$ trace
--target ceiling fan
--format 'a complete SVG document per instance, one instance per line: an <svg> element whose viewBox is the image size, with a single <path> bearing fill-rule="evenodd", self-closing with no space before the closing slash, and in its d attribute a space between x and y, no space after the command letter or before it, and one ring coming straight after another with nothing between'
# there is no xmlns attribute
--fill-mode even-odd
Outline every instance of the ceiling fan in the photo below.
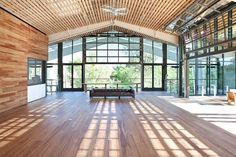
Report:
<svg viewBox="0 0 236 157"><path fill-rule="evenodd" d="M110 13L114 16L122 15L126 15L128 13L128 9L126 8L122 8L116 7L115 2L115 0L113 0L113 6L109 5L104 5L102 6L102 10L105 12Z"/></svg>

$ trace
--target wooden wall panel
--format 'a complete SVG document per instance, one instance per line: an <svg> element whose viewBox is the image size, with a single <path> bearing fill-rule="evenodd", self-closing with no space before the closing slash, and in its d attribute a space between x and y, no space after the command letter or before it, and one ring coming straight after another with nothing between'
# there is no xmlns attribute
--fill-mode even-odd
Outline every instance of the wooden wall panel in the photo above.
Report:
<svg viewBox="0 0 236 157"><path fill-rule="evenodd" d="M36 58L42 60L47 60L48 37L27 24L8 13L1 9L0 10L0 112L19 106L27 104L27 61L28 57Z"/></svg>

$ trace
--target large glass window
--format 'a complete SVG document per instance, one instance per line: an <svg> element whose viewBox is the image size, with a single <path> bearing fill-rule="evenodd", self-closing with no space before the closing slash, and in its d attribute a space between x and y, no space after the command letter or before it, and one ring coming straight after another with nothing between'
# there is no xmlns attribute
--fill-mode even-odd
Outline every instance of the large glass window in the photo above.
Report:
<svg viewBox="0 0 236 157"><path fill-rule="evenodd" d="M83 87L83 83L87 83L88 87L101 87L105 85L105 83L112 84L118 84L116 83L126 84L127 87L136 83L140 84L143 80L142 87L143 90L161 90L170 89L176 93L178 88L177 84L178 80L178 51L176 46L166 44L156 41L135 36L119 32L106 32L93 36L70 40L67 40L61 43L49 46L49 58L47 65L48 74L47 76L48 82L53 82L58 80L59 83L51 86L63 90L81 90ZM58 56L62 56L62 58L58 58ZM175 87L171 84L175 83Z"/></svg>
<svg viewBox="0 0 236 157"><path fill-rule="evenodd" d="M199 23L199 25L189 30L184 33L184 37L185 47L187 53L191 53L189 55L190 58L205 56L205 54L214 52L219 51L223 53L223 50L225 53L227 49L236 46L235 41L236 33L236 8L234 7L233 7L228 10L227 10L216 16L214 16L208 20L202 23ZM233 42L232 40L228 39L233 39Z"/></svg>
<svg viewBox="0 0 236 157"><path fill-rule="evenodd" d="M225 87L228 87L230 89L234 89L236 88L235 84L236 86L236 81L235 77L236 73L235 66L236 62L235 64L235 52L230 52L232 53L228 53L224 54L224 83Z"/></svg>
<svg viewBox="0 0 236 157"><path fill-rule="evenodd" d="M170 64L178 64L178 50L176 46L168 45L167 46L167 63Z"/></svg>
<svg viewBox="0 0 236 157"><path fill-rule="evenodd" d="M167 90L168 92L177 94L178 92L178 70L179 66L177 64L175 65L167 65L167 80L166 84L167 86Z"/></svg>
<svg viewBox="0 0 236 157"><path fill-rule="evenodd" d="M73 63L82 63L82 57L83 59L82 54L83 56L82 49L82 38L78 39L73 40Z"/></svg>
<svg viewBox="0 0 236 157"><path fill-rule="evenodd" d="M48 53L47 70L47 90L49 93L57 91L58 85L58 44L53 44L48 47Z"/></svg>
<svg viewBox="0 0 236 157"><path fill-rule="evenodd" d="M82 65L72 64L64 64L63 67L63 89L81 89L82 87Z"/></svg>
<svg viewBox="0 0 236 157"><path fill-rule="evenodd" d="M118 83L120 88L122 88L131 86L135 86L134 83L140 83L141 81L141 65L139 64L86 64L85 69L85 83L89 84L88 85L88 88L96 87L105 88L105 84L108 84L107 88L117 88L117 83Z"/></svg>
<svg viewBox="0 0 236 157"><path fill-rule="evenodd" d="M63 57L63 61L62 59L63 63L72 63L72 40L68 41L64 41L63 44L63 56L62 54Z"/></svg>
<svg viewBox="0 0 236 157"><path fill-rule="evenodd" d="M63 74L63 81L62 88L65 89L81 89L82 87L82 72L83 56L82 38L77 39L71 40L70 40L63 42L63 46L62 55L63 57L62 62L63 70L62 68ZM90 45L93 45L96 40L97 39L92 38L88 38L87 44L89 45L89 54L91 56L96 56L96 51ZM92 58L95 59L97 58Z"/></svg>
<svg viewBox="0 0 236 157"><path fill-rule="evenodd" d="M143 62L146 63L163 63L163 56L162 43L161 43L147 39L144 39L143 42Z"/></svg>
<svg viewBox="0 0 236 157"><path fill-rule="evenodd" d="M189 73L189 80L190 94L195 95L201 95L203 91L203 93L208 95L212 95L216 92L218 94L225 94L227 89L235 89L236 87L236 77L235 79L236 72L235 57L236 53L234 52L227 52L229 53L220 54L207 57L203 58L192 59L190 60Z"/></svg>
<svg viewBox="0 0 236 157"><path fill-rule="evenodd" d="M122 37L117 34L102 34L106 36L107 37L86 37L86 63L140 63L140 38L138 37Z"/></svg>
<svg viewBox="0 0 236 157"><path fill-rule="evenodd" d="M63 88L72 88L72 65L63 65Z"/></svg>
<svg viewBox="0 0 236 157"><path fill-rule="evenodd" d="M58 45L56 44L54 45L50 45L48 48L48 59L47 63L58 63Z"/></svg>
<svg viewBox="0 0 236 157"><path fill-rule="evenodd" d="M163 87L162 84L162 66L160 65L144 65L143 69L144 75L144 89L161 89Z"/></svg>
<svg viewBox="0 0 236 157"><path fill-rule="evenodd" d="M40 84L44 83L43 78L44 77L43 74L43 61L31 58L29 58L28 61L28 85L33 85Z"/></svg>
<svg viewBox="0 0 236 157"><path fill-rule="evenodd" d="M78 38L80 39L77 39L66 41L63 42L63 46L62 55L63 57L62 62L65 63L82 63L83 59L82 54L83 56L82 49L82 38ZM93 51L91 51L91 56L94 55L93 53L92 55Z"/></svg>

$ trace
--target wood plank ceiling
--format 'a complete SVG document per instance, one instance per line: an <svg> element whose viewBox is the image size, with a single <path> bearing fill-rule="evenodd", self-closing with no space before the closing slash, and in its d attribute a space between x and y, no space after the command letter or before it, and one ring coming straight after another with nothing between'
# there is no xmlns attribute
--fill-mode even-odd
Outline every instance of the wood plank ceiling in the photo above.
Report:
<svg viewBox="0 0 236 157"><path fill-rule="evenodd" d="M114 19L121 21L156 30L164 31L164 26L168 23L176 18L180 14L190 5L195 1L193 0L0 0L0 6L5 9L9 11L15 15L38 29L48 35L92 24L100 22L107 21ZM125 15L115 16L111 13L104 12L101 7L105 5L111 6L117 8L127 8L129 12Z"/></svg>

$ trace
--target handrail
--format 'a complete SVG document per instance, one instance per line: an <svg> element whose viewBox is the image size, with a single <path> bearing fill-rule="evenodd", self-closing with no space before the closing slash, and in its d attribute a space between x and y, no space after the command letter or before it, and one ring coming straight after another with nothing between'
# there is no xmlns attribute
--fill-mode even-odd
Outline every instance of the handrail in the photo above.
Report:
<svg viewBox="0 0 236 157"><path fill-rule="evenodd" d="M81 83L83 84L87 84L96 85L97 84L98 85L103 84L101 85L106 84L112 84L113 86L113 84L126 85L140 84L142 83L117 83L113 82L115 83L111 82L107 82L103 83Z"/></svg>
<svg viewBox="0 0 236 157"><path fill-rule="evenodd" d="M120 84L121 85L135 85L136 87L136 92L138 92L138 86L142 83L117 83L113 82L115 83L82 83L84 90L84 92L87 92L88 90L87 85L104 85L105 89L107 88L107 85L116 85L117 90Z"/></svg>
<svg viewBox="0 0 236 157"><path fill-rule="evenodd" d="M56 91L55 92L57 91L58 82L57 81L59 80L55 79L47 79L46 82L46 86L49 87L50 90L48 91L47 89L47 93L48 92L52 94L53 92L53 87L56 87ZM54 81L55 83L56 84L53 83ZM48 82L49 82L49 83L48 84Z"/></svg>
<svg viewBox="0 0 236 157"><path fill-rule="evenodd" d="M167 79L166 82L167 88L167 92L177 94L178 92L178 79Z"/></svg>

